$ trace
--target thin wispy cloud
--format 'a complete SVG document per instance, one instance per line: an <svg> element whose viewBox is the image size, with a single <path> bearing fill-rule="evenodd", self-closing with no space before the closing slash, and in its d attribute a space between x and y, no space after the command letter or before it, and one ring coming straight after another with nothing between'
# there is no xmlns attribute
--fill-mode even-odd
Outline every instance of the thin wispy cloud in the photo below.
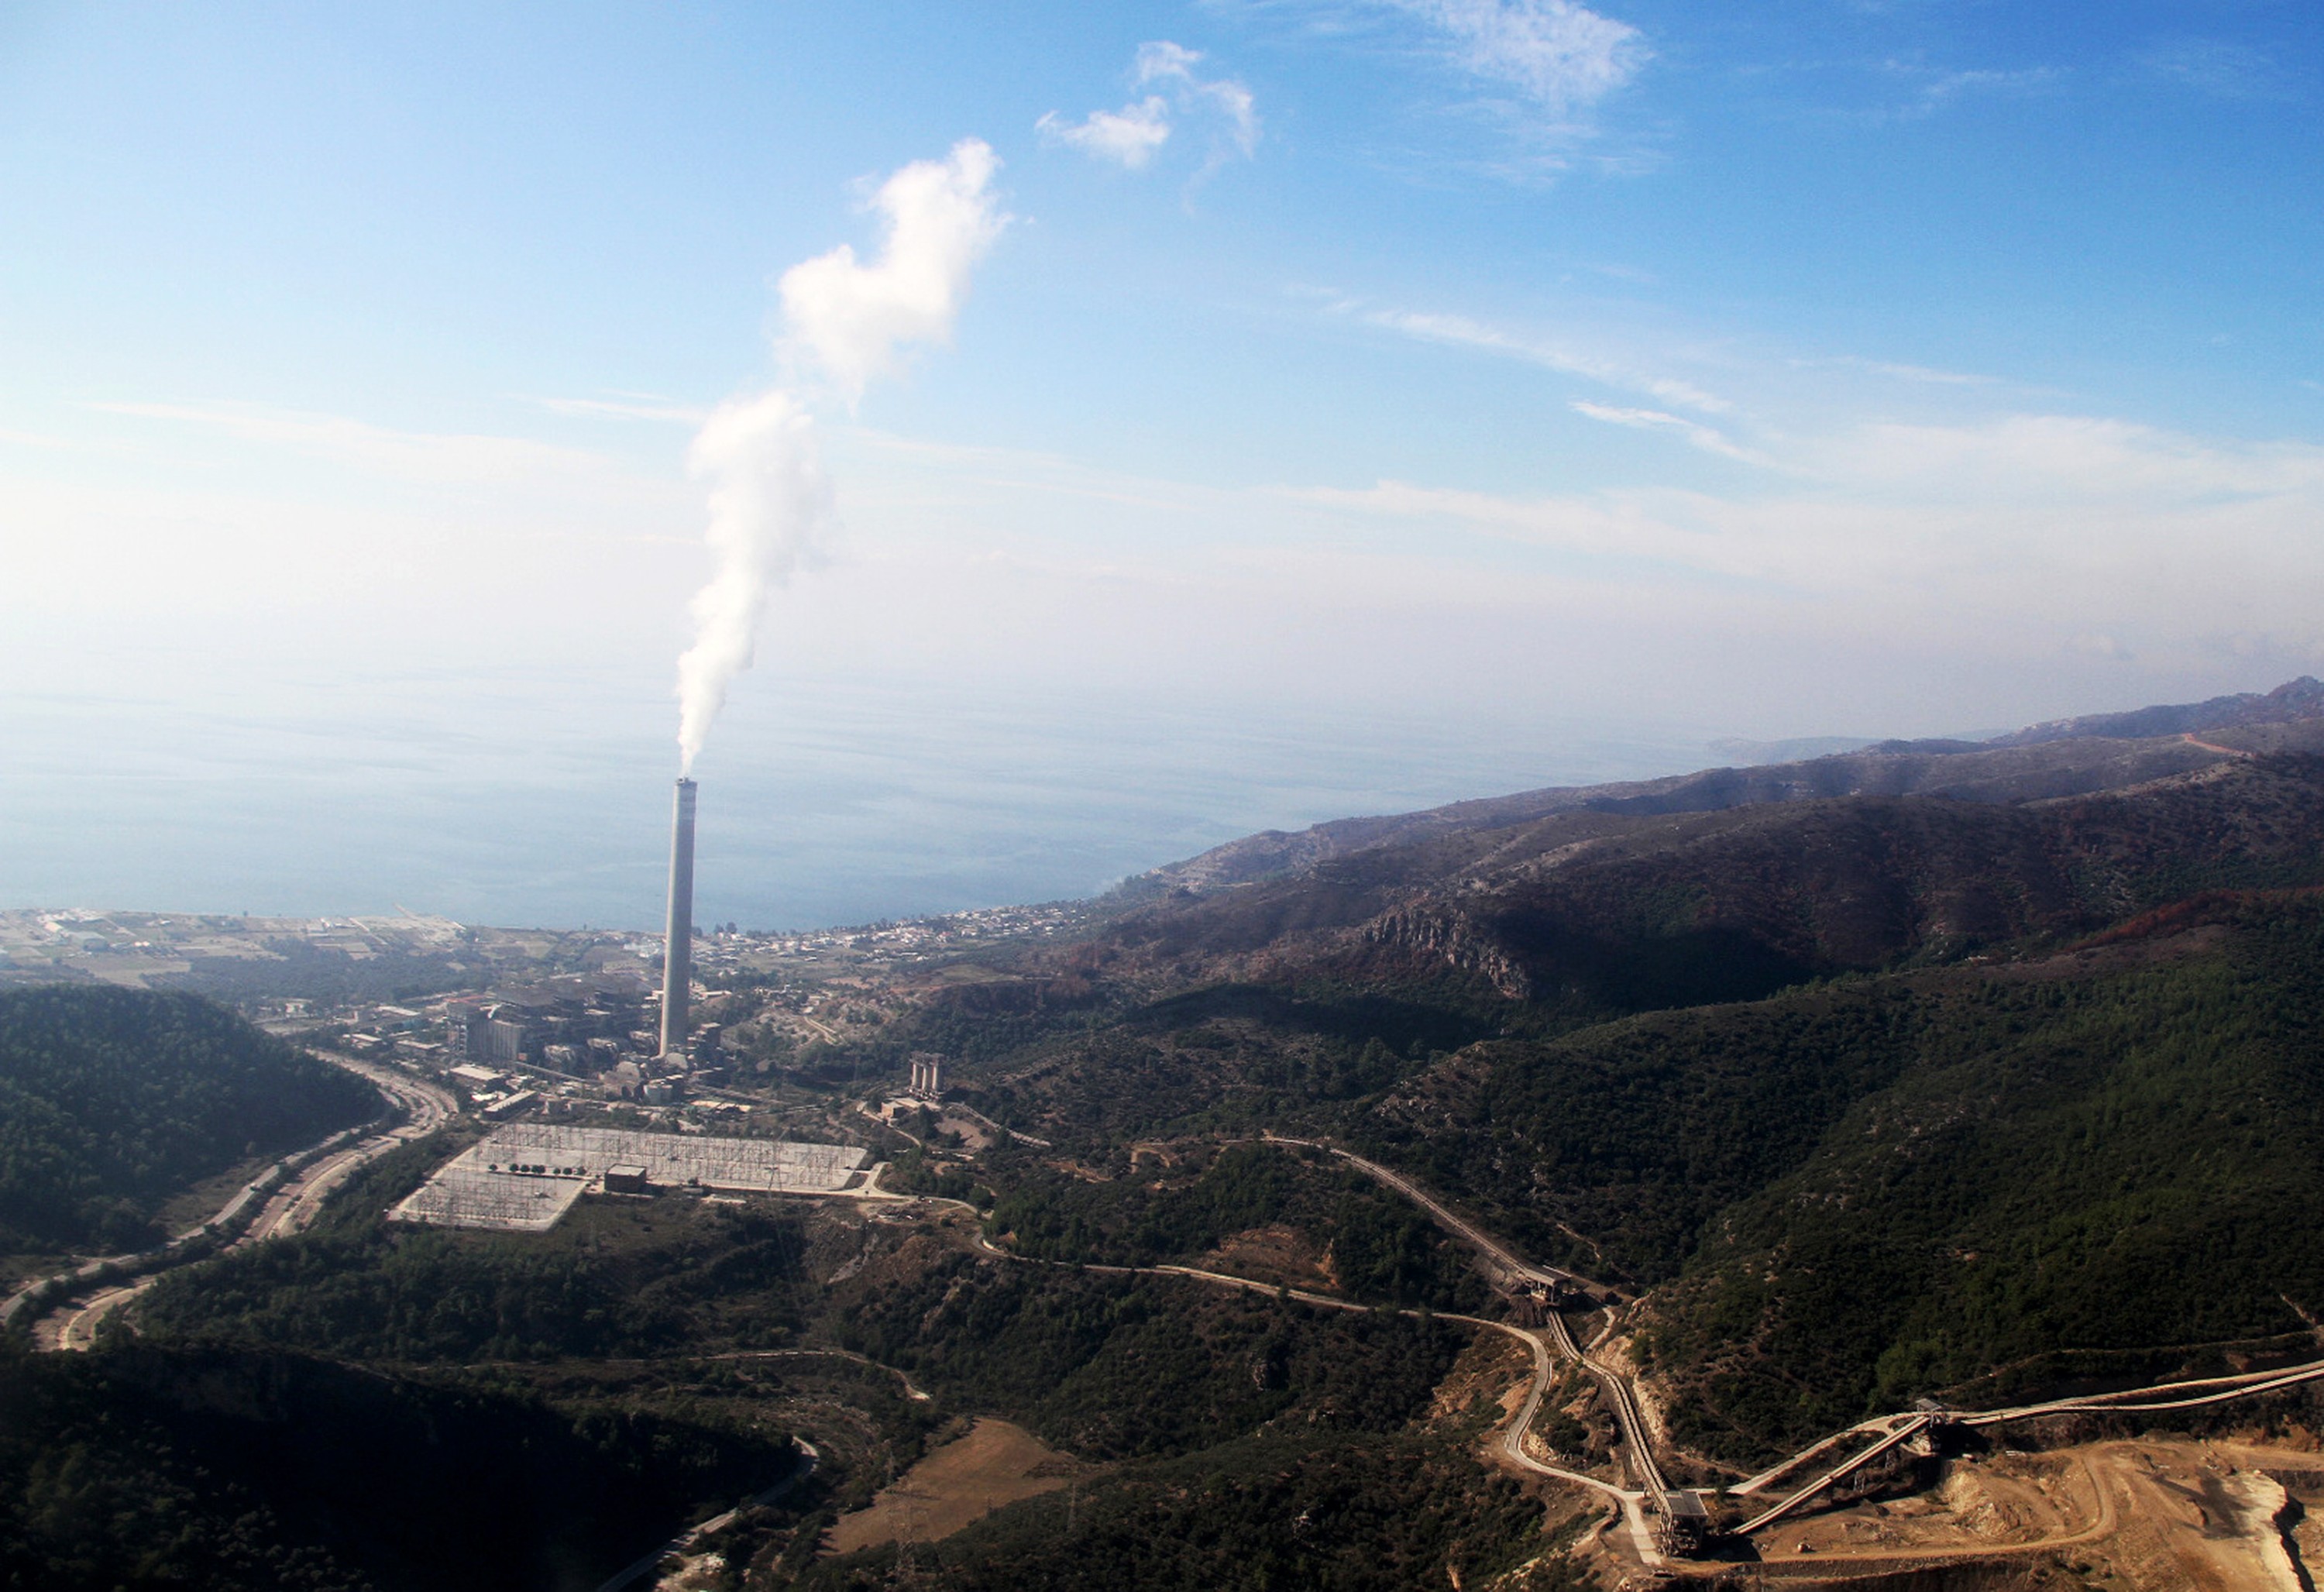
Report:
<svg viewBox="0 0 2324 1592"><path fill-rule="evenodd" d="M1733 407L1729 401L1683 380L1634 369L1620 362L1585 352L1553 339L1516 332L1457 314L1364 308L1344 300L1334 308L1357 314L1368 324L1420 340L1471 348L1507 356L1626 391L1640 392L1684 408L1714 414L1729 412Z"/></svg>
<svg viewBox="0 0 2324 1592"><path fill-rule="evenodd" d="M1812 59L1745 68L1742 75L1761 85L1763 110L1775 118L1814 125L1889 127L1911 124L1961 113L1984 102L2034 100L2064 92L2073 81L2069 69L2047 64L2019 67L1959 66L1933 61L1916 53L1882 57Z"/></svg>
<svg viewBox="0 0 2324 1592"><path fill-rule="evenodd" d="M549 397L533 400L550 412L574 417L626 419L699 426L712 413L710 408L646 396L620 399L598 399Z"/></svg>
<svg viewBox="0 0 2324 1592"><path fill-rule="evenodd" d="M2059 74L2052 69L2047 67L2008 70L1976 69L1945 72L1925 86L1921 92L1922 102L1932 107L1972 95L2022 95L2043 91L2057 82Z"/></svg>
<svg viewBox="0 0 2324 1592"><path fill-rule="evenodd" d="M1043 137L1134 171L1148 166L1183 121L1205 122L1213 135L1203 170L1204 176L1230 159L1254 155L1260 133L1255 98L1247 86L1234 78L1205 76L1196 69L1205 59L1203 53L1164 40L1140 45L1131 72L1132 88L1147 91L1114 111L1095 110L1078 121L1067 121L1056 111L1045 114L1036 124Z"/></svg>
<svg viewBox="0 0 2324 1592"><path fill-rule="evenodd" d="M1862 361L1858 363L1866 370L1899 380L1925 384L1968 386L1989 384L1993 378L1893 362Z"/></svg>
<svg viewBox="0 0 2324 1592"><path fill-rule="evenodd" d="M1739 446L1715 428L1664 411L1604 405L1576 400L1568 406L1575 412L1600 422L1641 429L1671 431L1684 437L1689 444L1703 451L1742 463L1763 466L1770 463L1766 456Z"/></svg>
<svg viewBox="0 0 2324 1592"><path fill-rule="evenodd" d="M1232 495L1215 487L1095 467L1067 456L1032 450L934 441L856 427L844 432L847 441L868 455L909 470L941 475L948 483L1018 498L1033 495L1102 502L1124 507L1191 512L1213 512Z"/></svg>
<svg viewBox="0 0 2324 1592"><path fill-rule="evenodd" d="M1969 502L2003 492L2028 501L2046 496L2092 503L2143 502L2188 508L2292 500L2324 502L2324 447L2302 442L2222 443L2119 419L2021 413L1968 427L1886 422L1864 425L1816 446L1812 468L1832 478L1879 483L1887 490Z"/></svg>
<svg viewBox="0 0 2324 1592"><path fill-rule="evenodd" d="M53 452L71 450L80 445L68 439L45 434L0 428L0 445Z"/></svg>
<svg viewBox="0 0 2324 1592"><path fill-rule="evenodd" d="M1429 120L1462 130L1457 147L1397 152L1390 140L1373 149L1372 157L1386 171L1433 181L1447 170L1526 186L1550 181L1580 166L1607 176L1634 176L1662 169L1664 155L1646 143L1608 139L1598 115L1608 101L1632 83L1655 57L1643 29L1572 0L1210 0L1213 8L1291 23L1302 47L1392 64L1411 80L1394 97Z"/></svg>
<svg viewBox="0 0 2324 1592"><path fill-rule="evenodd" d="M2270 57L2248 45L2214 39L2185 38L2157 41L2134 58L2139 74L2225 100L2275 99L2286 91L2282 75Z"/></svg>
<svg viewBox="0 0 2324 1592"><path fill-rule="evenodd" d="M1526 99L1560 117L1591 106L1629 82L1653 55L1637 28L1566 0L1392 0L1397 9L1421 21L1440 35L1452 60L1471 77L1517 92Z"/></svg>
<svg viewBox="0 0 2324 1592"><path fill-rule="evenodd" d="M1991 386L1997 378L1898 362L1877 360L1853 355L1845 355L1824 359L1800 359L1790 362L1797 368L1821 366L1850 369L1915 384L1957 387Z"/></svg>
<svg viewBox="0 0 2324 1592"><path fill-rule="evenodd" d="M128 401L97 401L85 406L92 410L126 418L195 427L372 474L436 484L479 484L562 481L601 487L622 474L613 462L595 453L527 438L489 435L421 433L383 427L353 418L244 404L196 405Z"/></svg>
<svg viewBox="0 0 2324 1592"><path fill-rule="evenodd" d="M1204 78L1194 70L1204 55L1165 41L1141 45L1135 65L1136 80L1140 84L1171 85L1184 104L1206 106L1222 117L1228 140L1246 158L1255 152L1259 132L1253 95L1240 80L1232 78Z"/></svg>
<svg viewBox="0 0 2324 1592"><path fill-rule="evenodd" d="M2016 412L1961 424L1854 424L1770 440L1762 457L1684 415L1639 407L1574 403L1578 419L1660 433L1719 454L1731 447L1766 473L1715 490L1654 483L1519 495L1404 480L1228 489L1111 475L1062 459L874 439L921 459L934 491L895 510L900 524L925 521L945 481L992 497L997 547L1038 542L1022 492L1105 500L1152 512L1148 545L1157 570L1276 569L1317 603L1404 602L1416 589L1443 590L1478 613L1513 593L1564 612L1634 609L1643 628L1674 638L1701 619L1787 645L1836 628L1858 641L1912 634L1938 642L1963 612L2011 649L2122 661L2183 651L2190 635L2263 630L2314 649L2317 636L2298 597L2324 566L2324 555L2301 530L2324 504L2324 447L2202 437L2101 417ZM1055 520L1058 546L1083 547L1070 513ZM2236 571L2270 570L2264 599Z"/></svg>
<svg viewBox="0 0 2324 1592"><path fill-rule="evenodd" d="M1649 485L1523 497L1388 480L1367 488L1316 487L1285 493L1308 504L1386 522L1452 527L1601 562L1574 567L1595 580L1667 593L1667 571L1755 586L1790 605L1844 599L1877 624L1916 625L1979 604L2000 630L2070 638L2144 631L2178 636L2262 626L2313 647L2322 640L2296 595L2324 573L2324 555L2302 529L2324 506L2324 447L2213 440L2104 418L2024 413L1969 425L1857 426L1787 444L1782 473L1748 490L1715 492ZM1590 418L1652 428L1685 428L1683 418L1595 409Z"/></svg>
<svg viewBox="0 0 2324 1592"><path fill-rule="evenodd" d="M1361 487L1321 484L1230 487L1120 474L1060 456L852 431L853 440L922 472L928 490L910 495L903 512L916 524L955 492L991 496L1000 520L1021 529L1028 495L1109 503L1157 512L1158 557L1190 557L1198 543L1231 555L1311 544L1278 510L1286 503L1379 522L1462 528L1479 536L1606 561L1590 579L1637 584L1650 594L1665 575L1742 583L1801 597L1849 594L1906 613L1925 603L1927 583L1990 600L2006 592L2029 612L2069 612L2082 599L2068 587L2042 588L2036 575L2065 567L2152 594L2162 608L2124 609L2144 622L2181 599L2227 610L2252 595L2217 557L2224 545L2290 577L2324 566L2324 554L2299 529L2324 507L2324 446L2205 438L2101 417L2021 412L1963 424L1858 423L1770 443L1771 456L1737 449L1768 474L1717 492L1646 483L1527 496L1389 479ZM1665 433L1720 453L1727 438L1681 414L1579 401L1570 407L1587 420ZM1432 564L1443 580L1476 566L1458 545L1426 538L1397 555ZM1059 535L1081 548L1079 516L1067 516ZM2147 579L2151 562L2175 568L2170 579Z"/></svg>
<svg viewBox="0 0 2324 1592"><path fill-rule="evenodd" d="M1892 98L1862 115L1875 124L1910 123L1930 118L1964 103L1987 98L2026 98L2056 91L2065 79L2058 69L2046 66L2015 69L1937 69L1917 60L1892 60L1882 63L1882 72L1890 81L1904 86L1904 97Z"/></svg>

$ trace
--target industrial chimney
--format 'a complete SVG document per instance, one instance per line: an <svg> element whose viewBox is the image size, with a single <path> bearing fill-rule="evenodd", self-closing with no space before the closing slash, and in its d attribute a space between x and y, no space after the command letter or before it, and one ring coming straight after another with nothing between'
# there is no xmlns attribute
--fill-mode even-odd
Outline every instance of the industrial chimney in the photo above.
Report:
<svg viewBox="0 0 2324 1592"><path fill-rule="evenodd" d="M687 1048L693 925L693 876L696 783L682 777L676 782L671 849L659 1050L664 1056L685 1056Z"/></svg>

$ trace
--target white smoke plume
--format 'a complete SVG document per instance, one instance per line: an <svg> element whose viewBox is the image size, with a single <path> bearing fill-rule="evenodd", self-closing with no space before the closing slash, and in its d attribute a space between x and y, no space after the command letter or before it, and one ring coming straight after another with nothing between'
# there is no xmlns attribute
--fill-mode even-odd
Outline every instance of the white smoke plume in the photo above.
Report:
<svg viewBox="0 0 2324 1592"><path fill-rule="evenodd" d="M873 198L885 231L876 260L863 264L847 244L794 266L779 281L784 323L779 343L793 380L765 393L724 404L704 426L689 451L689 471L708 483L707 541L716 564L713 577L694 599L695 641L678 661L679 746L688 773L733 679L752 663L757 627L770 594L797 569L831 513L831 490L821 464L810 395L819 389L854 407L871 380L897 371L908 345L945 343L965 295L970 271L1007 224L990 185L1000 162L986 143L971 138L956 144L945 160L912 162L891 174Z"/></svg>

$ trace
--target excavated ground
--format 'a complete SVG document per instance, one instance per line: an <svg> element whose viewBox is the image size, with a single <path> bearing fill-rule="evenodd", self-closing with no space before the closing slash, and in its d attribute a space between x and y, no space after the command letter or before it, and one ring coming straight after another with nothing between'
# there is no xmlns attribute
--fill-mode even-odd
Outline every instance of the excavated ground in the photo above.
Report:
<svg viewBox="0 0 2324 1592"><path fill-rule="evenodd" d="M1862 1504L1773 1526L1757 1539L1764 1573L1819 1578L1886 1577L1907 1567L2044 1558L2092 1583L2145 1592L2313 1592L2312 1575L2324 1560L2324 1454L2302 1441L2245 1442L2152 1438L2080 1445L2040 1453L2006 1452L1948 1461L1941 1485L1917 1496Z"/></svg>

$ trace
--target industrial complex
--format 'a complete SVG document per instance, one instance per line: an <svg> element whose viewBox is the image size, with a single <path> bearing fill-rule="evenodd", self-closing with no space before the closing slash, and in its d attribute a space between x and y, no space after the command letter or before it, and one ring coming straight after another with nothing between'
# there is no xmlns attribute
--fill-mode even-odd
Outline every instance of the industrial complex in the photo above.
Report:
<svg viewBox="0 0 2324 1592"><path fill-rule="evenodd" d="M529 1122L502 1127L447 1164L391 1211L391 1220L420 1224L511 1231L543 1231L555 1225L586 1191L646 1193L661 1187L706 1192L837 1195L862 1187L871 1153L862 1146L663 1133Z"/></svg>

